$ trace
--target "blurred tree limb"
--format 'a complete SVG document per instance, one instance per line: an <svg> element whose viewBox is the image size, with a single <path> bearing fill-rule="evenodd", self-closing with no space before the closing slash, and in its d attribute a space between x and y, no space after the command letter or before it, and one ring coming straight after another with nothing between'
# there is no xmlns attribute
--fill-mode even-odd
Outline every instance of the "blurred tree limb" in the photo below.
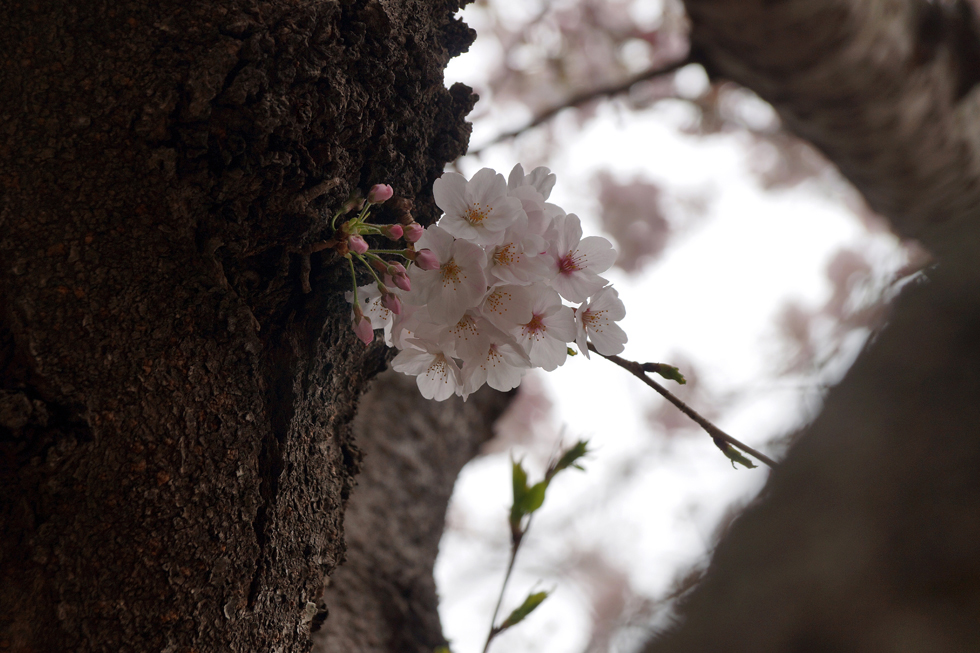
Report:
<svg viewBox="0 0 980 653"><path fill-rule="evenodd" d="M677 626L647 646L648 653L683 651L980 651L980 468L980 286L976 267L980 205L980 133L978 126L976 24L967 4L868 0L814 0L767 3L750 0L688 0L693 45L710 72L742 83L773 104L787 127L822 150L891 223L899 237L917 239L934 254L938 263L896 301L888 324L867 346L844 380L828 394L822 412L802 433L754 505L740 517L718 547L704 582L681 607Z"/></svg>

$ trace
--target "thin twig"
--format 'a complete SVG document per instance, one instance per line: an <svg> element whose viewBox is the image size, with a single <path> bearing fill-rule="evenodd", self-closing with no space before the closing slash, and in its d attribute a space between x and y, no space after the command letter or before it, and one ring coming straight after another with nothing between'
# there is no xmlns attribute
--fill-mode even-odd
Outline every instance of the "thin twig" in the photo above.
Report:
<svg viewBox="0 0 980 653"><path fill-rule="evenodd" d="M661 67L650 69L637 74L618 84L606 86L576 94L564 102L549 109L540 114L526 124L514 130L500 134L479 148L466 152L470 155L478 155L488 148L505 140L517 137L525 132L546 122L565 109L577 107L603 97L613 97L629 91L636 84L658 77L674 73L681 68L695 62L689 55L679 60L668 64Z"/></svg>
<svg viewBox="0 0 980 653"><path fill-rule="evenodd" d="M589 350L594 352L616 364L628 371L652 388L698 424L715 440L720 440L729 444L756 458L771 468L775 468L777 464L774 460L734 438L723 431L702 416L651 378L645 373L641 364L633 361L627 360L615 355L605 355L598 353L590 341L588 345Z"/></svg>
<svg viewBox="0 0 980 653"><path fill-rule="evenodd" d="M491 643L495 636L501 632L496 624L499 611L516 560L516 556L523 538L524 533L528 530L526 526L524 531L512 541L510 560L505 575L493 615L490 628L483 652L487 653ZM530 517L527 525L529 528L530 522Z"/></svg>

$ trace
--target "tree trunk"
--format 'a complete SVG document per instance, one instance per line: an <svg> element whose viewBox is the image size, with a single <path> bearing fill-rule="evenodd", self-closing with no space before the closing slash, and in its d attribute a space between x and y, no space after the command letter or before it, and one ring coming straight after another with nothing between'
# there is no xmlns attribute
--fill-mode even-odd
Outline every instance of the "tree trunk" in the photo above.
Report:
<svg viewBox="0 0 980 653"><path fill-rule="evenodd" d="M416 201L416 217L424 223L435 218L430 183L465 147L473 97L467 87L443 88L442 69L473 37L454 17L456 2L407 0L224 2L49 2L4 2L0 8L0 185L0 651L308 651L323 578L344 557L342 514L360 460L349 426L364 385L384 364L387 352L380 342L366 348L353 337L343 292L351 284L344 260L313 254L309 293L305 293L302 247L329 237L329 217L353 190L384 182Z"/></svg>
<svg viewBox="0 0 980 653"><path fill-rule="evenodd" d="M739 81L772 102L789 127L821 148L902 236L918 238L936 257L937 265L902 293L884 330L871 340L842 383L829 392L820 415L805 429L756 502L735 523L719 545L705 579L682 606L678 625L647 646L648 653L718 651L763 653L797 651L912 652L980 651L980 403L980 274L976 264L980 240L980 143L977 71L980 61L976 23L966 4L899 0L794 0L778 3L749 0L687 0L695 50L711 73Z"/></svg>
<svg viewBox="0 0 980 653"><path fill-rule="evenodd" d="M432 653L437 647L446 645L439 618L433 568L444 526L446 510L456 478L463 466L476 455L480 445L493 436L492 424L506 406L511 396L484 387L465 402L455 397L443 403L420 399L413 379L390 371L381 376L360 404L354 424L355 439L364 453L363 466L346 513L344 527L348 545L346 561L331 577L323 599L330 614L316 639L315 651L343 653Z"/></svg>

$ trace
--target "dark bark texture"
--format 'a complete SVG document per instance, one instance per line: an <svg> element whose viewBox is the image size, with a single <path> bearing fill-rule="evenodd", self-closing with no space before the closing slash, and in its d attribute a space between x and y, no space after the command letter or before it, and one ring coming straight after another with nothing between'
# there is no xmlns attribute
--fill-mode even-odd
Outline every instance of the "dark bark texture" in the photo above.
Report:
<svg viewBox="0 0 980 653"><path fill-rule="evenodd" d="M435 217L430 184L465 147L469 130L463 119L475 100L466 86L443 87L442 69L473 37L455 18L456 0L235 0L231 2L11 0L0 4L0 514L0 651L308 651L323 578L344 556L342 517L360 459L349 428L363 386L385 363L384 345L362 346L352 335L343 291L350 286L345 262L313 254L310 293L303 293L301 247L329 236L328 216L353 190L384 182L416 201L416 215L423 223Z"/></svg>
<svg viewBox="0 0 980 653"><path fill-rule="evenodd" d="M344 529L347 540L347 555L343 565L332 574L323 598L329 615L316 640L314 651L321 653L432 653L439 646L446 645L439 619L433 568L444 526L445 514L455 481L464 464L476 455L481 444L493 437L492 424L506 406L510 396L485 387L464 402L455 397L443 403L420 400L413 379L390 371L381 376L360 404L354 424L355 439L365 458L345 516Z"/></svg>
<svg viewBox="0 0 980 653"><path fill-rule="evenodd" d="M718 546L704 581L683 604L678 625L649 644L648 653L720 651L752 653L850 651L865 653L980 651L980 316L980 129L977 81L977 23L967 4L898 0L687 0L695 51L711 73L741 82L772 103L790 128L822 149L901 236L916 238L935 255L936 265L902 292L884 329L871 340L843 381L829 392L820 415L802 432L754 505L738 518Z"/></svg>

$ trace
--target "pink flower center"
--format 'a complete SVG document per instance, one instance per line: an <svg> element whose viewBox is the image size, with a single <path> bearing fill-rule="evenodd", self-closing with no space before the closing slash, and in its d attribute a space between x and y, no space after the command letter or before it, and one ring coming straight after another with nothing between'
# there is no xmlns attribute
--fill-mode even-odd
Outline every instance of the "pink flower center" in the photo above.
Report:
<svg viewBox="0 0 980 653"><path fill-rule="evenodd" d="M536 337L540 334L546 331L546 327L543 324L539 315L534 315L531 320L522 327L523 336L534 336Z"/></svg>
<svg viewBox="0 0 980 653"><path fill-rule="evenodd" d="M570 252L560 258L558 262L559 273L565 275L582 270L579 260L574 256L574 252Z"/></svg>

